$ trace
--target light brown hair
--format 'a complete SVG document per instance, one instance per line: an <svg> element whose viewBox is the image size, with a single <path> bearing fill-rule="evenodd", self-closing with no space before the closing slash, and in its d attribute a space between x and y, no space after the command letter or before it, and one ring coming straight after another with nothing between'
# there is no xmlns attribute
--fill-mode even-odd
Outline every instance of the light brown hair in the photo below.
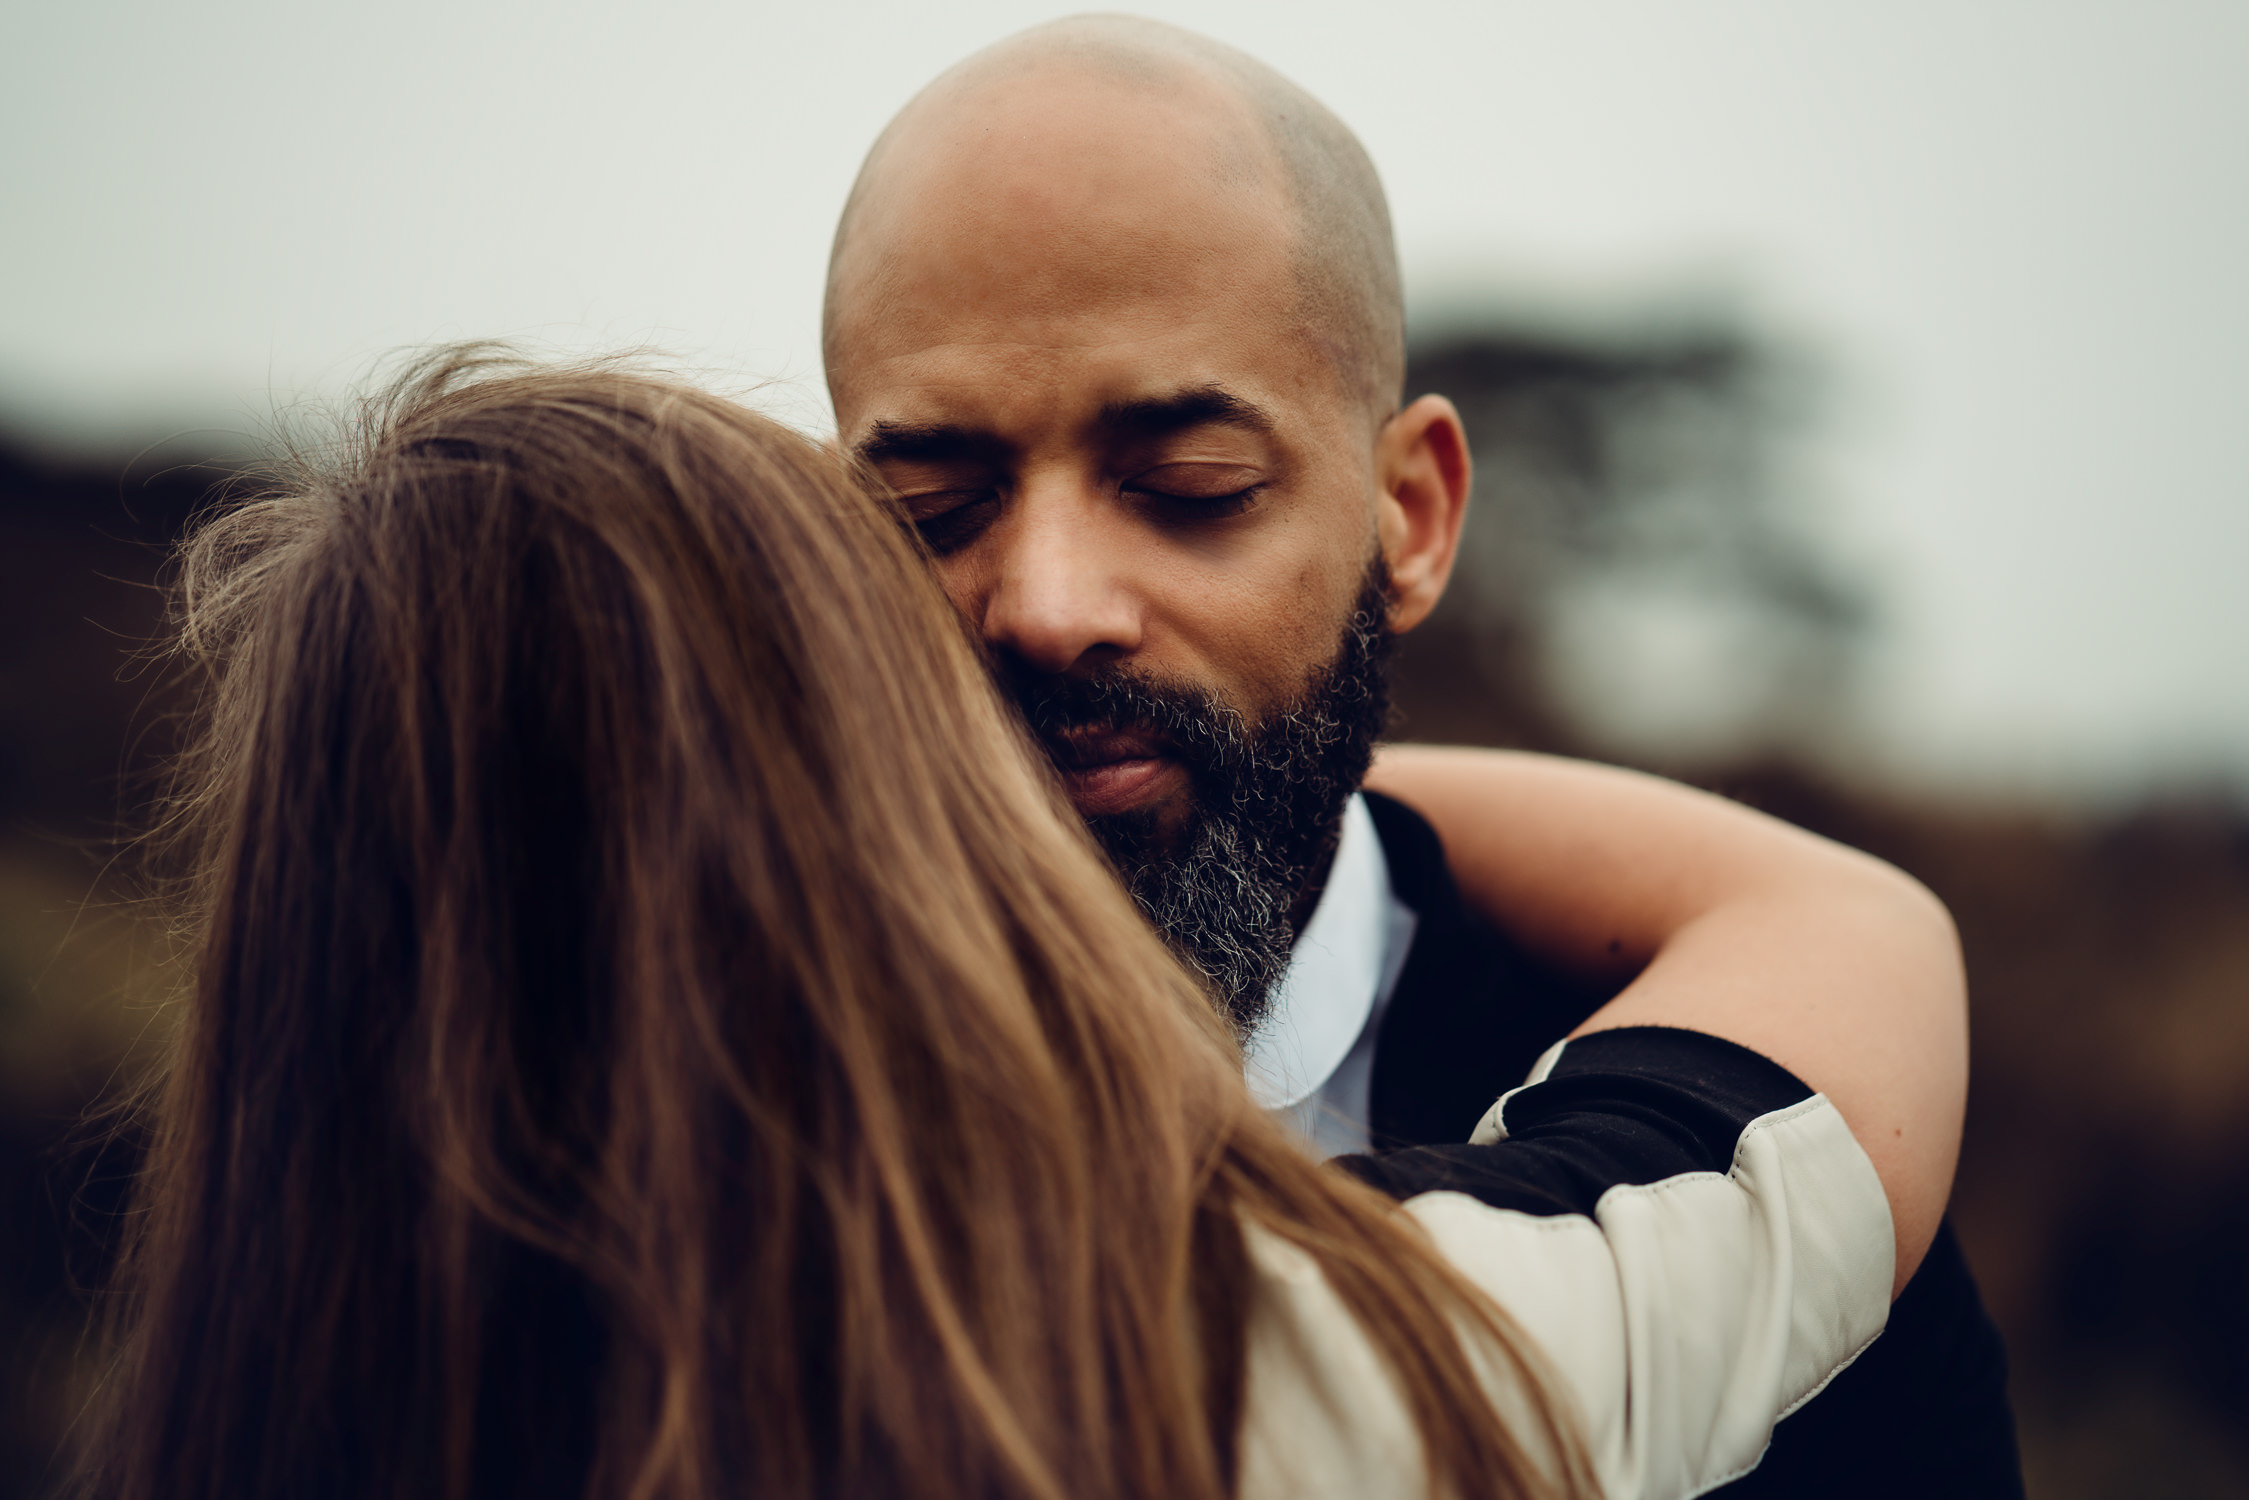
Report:
<svg viewBox="0 0 2249 1500"><path fill-rule="evenodd" d="M1254 1278L1245 1222L1308 1250L1395 1372L1443 1493L1549 1496L1583 1485L1582 1463L1502 1322L1376 1195L1302 1156L1248 1100L1229 1033L1135 912L1050 789L898 521L822 449L719 398L607 366L543 371L457 350L430 359L370 410L354 449L326 476L221 514L187 544L178 589L181 647L209 673L198 747L183 765L171 823L188 850L192 981L158 1092L111 1368L87 1427L87 1488L115 1500L508 1496L1222 1497L1234 1487ZM1527 1391L1535 1431L1511 1432L1473 1377L1472 1348Z"/></svg>

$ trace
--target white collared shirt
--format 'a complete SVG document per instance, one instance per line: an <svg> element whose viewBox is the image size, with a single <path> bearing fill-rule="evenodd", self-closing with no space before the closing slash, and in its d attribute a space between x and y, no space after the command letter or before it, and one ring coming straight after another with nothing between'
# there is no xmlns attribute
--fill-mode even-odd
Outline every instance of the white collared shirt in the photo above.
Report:
<svg viewBox="0 0 2249 1500"><path fill-rule="evenodd" d="M1269 1015L1246 1049L1245 1075L1253 1096L1322 1158L1365 1149L1368 1143L1372 1067L1377 1033L1411 945L1417 916L1396 897L1378 834L1363 798L1355 794L1347 804L1328 882L1275 990Z"/></svg>

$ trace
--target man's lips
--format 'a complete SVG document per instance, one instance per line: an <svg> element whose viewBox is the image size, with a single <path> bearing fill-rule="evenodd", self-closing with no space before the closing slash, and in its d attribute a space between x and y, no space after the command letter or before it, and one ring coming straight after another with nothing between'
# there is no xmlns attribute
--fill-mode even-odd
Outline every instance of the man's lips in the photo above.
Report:
<svg viewBox="0 0 2249 1500"><path fill-rule="evenodd" d="M1102 729L1066 731L1046 741L1065 788L1081 816L1092 818L1121 814L1152 803L1172 789L1185 770L1162 736L1143 729Z"/></svg>

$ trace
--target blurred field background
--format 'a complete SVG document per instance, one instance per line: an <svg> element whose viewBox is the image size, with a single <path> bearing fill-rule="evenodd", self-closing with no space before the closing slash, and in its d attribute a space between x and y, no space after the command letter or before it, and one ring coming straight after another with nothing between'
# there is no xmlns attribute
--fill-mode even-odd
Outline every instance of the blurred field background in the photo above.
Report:
<svg viewBox="0 0 2249 1500"><path fill-rule="evenodd" d="M1894 860L1929 883L1959 917L1974 988L1975 1076L1954 1217L2010 1344L2031 1494L2045 1500L2249 1496L2249 587L2249 12L2232 0L1823 0L1400 1L1382 11L1299 0L1154 0L1139 7L1255 51L1325 99L1363 136L1391 191L1413 324L1413 386L1459 400L1477 446L1479 493L1452 593L1399 658L1399 735L1583 753L1703 783ZM495 335L540 351L655 345L818 430L818 296L828 236L860 156L893 109L950 59L1067 8L1035 0L735 0L397 0L389 7L105 0L0 15L0 910L0 1500L39 1496L90 1369L83 1333L131 1162L87 1122L149 1042L171 974L130 845L177 706L151 660L165 547L295 402L335 398L392 349Z"/></svg>
<svg viewBox="0 0 2249 1500"><path fill-rule="evenodd" d="M2249 816L2223 795L2172 794L2087 815L1904 796L1857 785L1822 740L1875 617L1861 585L1823 559L1779 473L1791 422L1768 388L1778 374L1756 348L1716 327L1605 341L1483 327L1418 350L1412 383L1460 399L1483 462L1479 501L1455 593L1401 655L1400 737L1531 747L1632 762L1702 783L1891 859L1930 883L1959 917L1974 986L1974 1093L1954 1215L2012 1351L2024 1446L2036 1494L2058 1497L2249 1495L2249 951ZM82 1332L128 1162L83 1121L151 1030L170 973L123 835L168 741L166 675L143 649L158 634L162 550L226 472L170 453L66 468L0 455L0 619L10 644L0 685L0 1497L33 1496L88 1371ZM1615 661L1636 633L1705 643L1715 662ZM1671 701L1632 674L1700 678L1715 665L1724 694ZM1656 622L1598 619L1619 593L1664 613ZM1586 652L1604 658L1611 676L1587 680Z"/></svg>

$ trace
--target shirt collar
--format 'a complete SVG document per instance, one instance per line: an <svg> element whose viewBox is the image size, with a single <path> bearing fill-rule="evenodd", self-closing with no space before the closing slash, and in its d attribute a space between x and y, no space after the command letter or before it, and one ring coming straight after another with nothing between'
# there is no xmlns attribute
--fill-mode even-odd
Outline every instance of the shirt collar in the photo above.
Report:
<svg viewBox="0 0 2249 1500"><path fill-rule="evenodd" d="M1267 1017L1246 1047L1245 1076L1257 1104L1268 1110L1287 1108L1309 1098L1331 1077L1363 1033L1385 983L1395 981L1389 915L1393 903L1387 861L1363 798L1355 794L1346 806L1328 880L1310 921L1294 946L1288 968L1277 985Z"/></svg>

